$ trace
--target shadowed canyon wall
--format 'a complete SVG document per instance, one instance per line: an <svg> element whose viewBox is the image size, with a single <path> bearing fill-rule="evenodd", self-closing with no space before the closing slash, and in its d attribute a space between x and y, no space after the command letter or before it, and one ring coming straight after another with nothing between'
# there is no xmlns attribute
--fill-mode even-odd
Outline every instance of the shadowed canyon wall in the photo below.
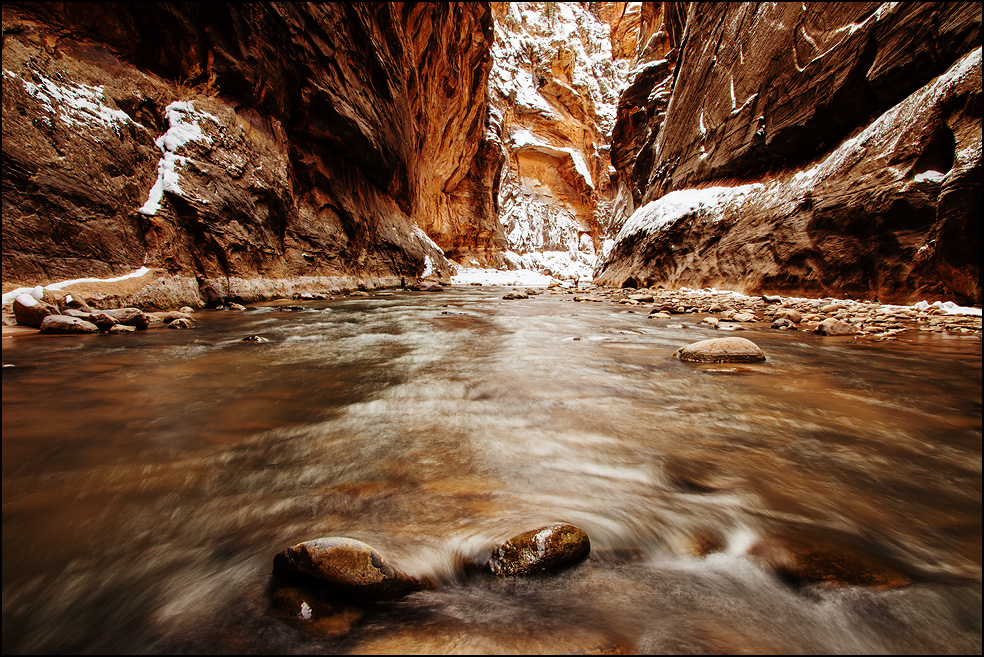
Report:
<svg viewBox="0 0 984 657"><path fill-rule="evenodd" d="M492 238L492 189L482 166L493 19L488 4L401 3L257 4L220 3L3 3L3 278L5 287L69 278L120 275L144 264L221 288L238 279L296 280L323 277L396 278L451 270L441 251L467 235L476 245Z"/></svg>
<svg viewBox="0 0 984 657"><path fill-rule="evenodd" d="M612 153L622 186L626 221L613 246L596 268L597 282L612 285L720 286L749 291L849 295L905 302L932 297L980 303L981 203L980 6L973 3L820 3L667 3L663 10L666 50L639 73L621 100Z"/></svg>

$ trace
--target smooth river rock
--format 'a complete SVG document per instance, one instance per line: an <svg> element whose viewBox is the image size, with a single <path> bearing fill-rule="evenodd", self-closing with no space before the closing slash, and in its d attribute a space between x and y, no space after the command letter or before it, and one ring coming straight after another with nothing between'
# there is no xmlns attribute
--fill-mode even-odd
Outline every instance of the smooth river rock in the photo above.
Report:
<svg viewBox="0 0 984 657"><path fill-rule="evenodd" d="M757 345L748 339L735 337L709 339L690 344L677 350L673 355L684 361L714 363L743 363L760 362L766 360L764 353Z"/></svg>
<svg viewBox="0 0 984 657"><path fill-rule="evenodd" d="M397 599L425 588L421 581L394 567L372 547L360 541L342 537L326 537L304 542L284 550L274 558L274 573L297 576L344 595L368 601Z"/></svg>
<svg viewBox="0 0 984 657"><path fill-rule="evenodd" d="M519 576L557 570L574 565L585 559L590 552L590 542L586 533L577 527L566 523L557 523L530 530L513 537L492 550L488 566L493 574L499 576Z"/></svg>
<svg viewBox="0 0 984 657"><path fill-rule="evenodd" d="M48 334L74 334L95 333L99 332L99 327L95 324L79 318L62 315L49 315L42 320L40 327L40 332Z"/></svg>

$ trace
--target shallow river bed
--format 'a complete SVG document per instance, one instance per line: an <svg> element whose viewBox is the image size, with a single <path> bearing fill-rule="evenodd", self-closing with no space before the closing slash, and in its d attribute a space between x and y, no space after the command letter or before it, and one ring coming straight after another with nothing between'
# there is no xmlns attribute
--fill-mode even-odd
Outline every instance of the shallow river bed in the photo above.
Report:
<svg viewBox="0 0 984 657"><path fill-rule="evenodd" d="M906 342L876 344L791 331L750 330L741 334L763 347L766 363L733 367L688 364L671 357L679 346L721 334L709 328L674 328L621 306L573 303L566 295L502 301L503 288L463 286L438 293L399 293L301 304L299 311L264 303L245 312L201 311L194 331L156 330L128 336L19 336L3 339L3 653L582 653L586 652L981 653L981 343L978 337L918 333ZM406 572L430 577L438 587L386 604L313 603L297 614L291 594L271 587L272 556L287 546L322 536L349 536L369 543ZM573 523L589 534L593 553L585 563L559 574L511 580L464 574L461 563L491 543L555 520ZM912 580L904 587L794 585L758 556L781 536L851 546ZM271 340L264 344L240 342L255 333Z"/></svg>

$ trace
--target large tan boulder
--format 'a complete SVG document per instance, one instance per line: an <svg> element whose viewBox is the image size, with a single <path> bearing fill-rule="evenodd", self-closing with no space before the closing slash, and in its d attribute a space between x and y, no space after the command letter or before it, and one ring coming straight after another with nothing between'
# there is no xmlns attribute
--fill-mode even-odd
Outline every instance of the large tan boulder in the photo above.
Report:
<svg viewBox="0 0 984 657"><path fill-rule="evenodd" d="M673 355L685 361L715 363L747 363L760 362L766 360L764 353L757 345L748 339L735 337L709 339L690 344L677 350Z"/></svg>

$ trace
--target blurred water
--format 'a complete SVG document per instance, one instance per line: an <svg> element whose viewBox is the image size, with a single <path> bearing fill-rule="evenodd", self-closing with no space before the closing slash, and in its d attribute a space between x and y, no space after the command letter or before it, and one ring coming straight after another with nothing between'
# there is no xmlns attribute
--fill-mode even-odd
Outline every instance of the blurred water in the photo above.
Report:
<svg viewBox="0 0 984 657"><path fill-rule="evenodd" d="M244 313L203 311L195 331L160 330L129 336L23 336L4 340L3 369L3 653L313 653L584 652L979 653L981 649L981 343L977 338L924 335L913 344L872 344L770 330L743 332L765 350L768 362L737 368L681 363L670 356L681 345L718 334L711 329L675 328L614 306L574 303L568 295L503 302L504 289L466 287L439 293L410 293L304 304L298 312L259 306ZM370 543L406 572L433 577L441 586L395 603L352 607L313 629L284 618L269 590L272 557L283 548L319 536L348 536ZM779 534L828 537L857 546L914 578L902 589L792 587L748 549ZM589 533L594 556L561 575L513 580L463 576L461 561L495 541L553 520L571 522ZM695 546L709 541L723 550L703 557ZM254 333L271 339L266 345L239 342Z"/></svg>

